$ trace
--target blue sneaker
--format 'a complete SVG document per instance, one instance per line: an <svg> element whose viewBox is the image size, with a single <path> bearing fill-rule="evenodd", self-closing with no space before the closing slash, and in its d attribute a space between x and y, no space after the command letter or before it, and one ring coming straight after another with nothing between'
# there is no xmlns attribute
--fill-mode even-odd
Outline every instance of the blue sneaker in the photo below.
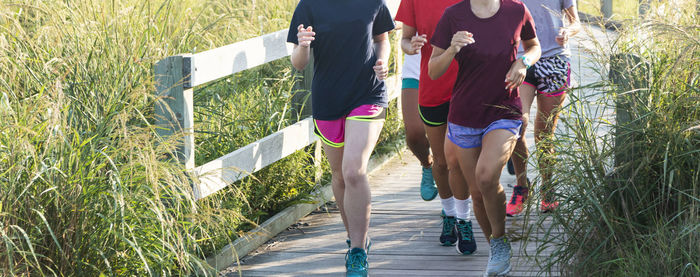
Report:
<svg viewBox="0 0 700 277"><path fill-rule="evenodd" d="M509 241L504 236L497 239L491 237L490 253L486 271L484 276L506 276L510 272L511 268L510 264L511 252L511 246Z"/></svg>
<svg viewBox="0 0 700 277"><path fill-rule="evenodd" d="M460 219L458 219L455 225L455 231L457 235L457 240L456 249L458 253L464 255L469 255L476 251L477 246L473 236L472 225L471 221L467 221Z"/></svg>
<svg viewBox="0 0 700 277"><path fill-rule="evenodd" d="M420 190L421 198L426 201L430 201L436 198L438 191L435 184L432 173L432 167L428 168L422 168L422 178L420 186Z"/></svg>
<svg viewBox="0 0 700 277"><path fill-rule="evenodd" d="M370 251L371 245L372 247L372 242L369 236L367 236L366 239L365 248L367 253L371 252ZM346 240L346 243L349 249L351 246L351 241L348 237Z"/></svg>
<svg viewBox="0 0 700 277"><path fill-rule="evenodd" d="M347 251L345 258L346 262L346 276L359 277L364 277L368 276L368 268L367 255L364 249L357 248L353 248Z"/></svg>
<svg viewBox="0 0 700 277"><path fill-rule="evenodd" d="M455 217L445 215L444 210L441 215L442 219L442 232L439 239L442 246L452 246L457 240L457 235L455 231L455 227L456 221Z"/></svg>

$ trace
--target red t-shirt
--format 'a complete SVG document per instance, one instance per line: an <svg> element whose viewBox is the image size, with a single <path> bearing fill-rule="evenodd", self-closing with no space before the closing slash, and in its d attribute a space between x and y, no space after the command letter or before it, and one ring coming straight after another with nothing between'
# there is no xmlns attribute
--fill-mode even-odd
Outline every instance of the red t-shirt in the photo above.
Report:
<svg viewBox="0 0 700 277"><path fill-rule="evenodd" d="M461 0L402 0L396 15L395 20L400 21L409 26L414 27L419 35L426 34L428 42L421 48L421 55L419 87L419 105L427 107L432 107L440 105L450 101L453 88L457 75L458 70L457 63L453 61L446 73L436 80L432 80L428 75L428 64L432 51L432 46L430 42L437 24L445 9L459 2Z"/></svg>
<svg viewBox="0 0 700 277"><path fill-rule="evenodd" d="M455 57L459 67L459 71L451 100L448 121L462 126L474 128L484 128L494 121L501 119L513 119L520 120L522 116L522 106L518 90L509 91L505 89L506 74L516 59L517 50L521 40L529 40L536 37L534 22L528 10L522 2L515 0L501 0L501 5L498 11L490 18L479 18L474 15L471 9L469 0L465 0L448 8L439 22L431 41L434 46L445 49L450 46L453 35L458 31L468 31L472 33L475 43L463 47Z"/></svg>

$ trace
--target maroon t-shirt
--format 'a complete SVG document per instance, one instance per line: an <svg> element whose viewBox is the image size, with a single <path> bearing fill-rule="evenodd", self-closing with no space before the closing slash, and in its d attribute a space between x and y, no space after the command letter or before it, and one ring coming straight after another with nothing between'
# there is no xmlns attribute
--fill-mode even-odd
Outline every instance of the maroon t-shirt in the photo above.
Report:
<svg viewBox="0 0 700 277"><path fill-rule="evenodd" d="M515 0L501 0L501 5L498 11L490 18L479 18L472 12L469 0L465 0L446 9L435 30L431 42L435 46L446 50L450 46L453 35L459 31L467 31L472 33L475 43L463 47L455 57L459 67L458 75L453 91L448 120L449 122L463 126L475 128L484 128L494 121L502 119L513 119L520 120L522 116L522 106L518 90L507 91L505 81L507 73L516 58L518 46L521 40L529 40L536 37L534 22L528 10L522 2Z"/></svg>

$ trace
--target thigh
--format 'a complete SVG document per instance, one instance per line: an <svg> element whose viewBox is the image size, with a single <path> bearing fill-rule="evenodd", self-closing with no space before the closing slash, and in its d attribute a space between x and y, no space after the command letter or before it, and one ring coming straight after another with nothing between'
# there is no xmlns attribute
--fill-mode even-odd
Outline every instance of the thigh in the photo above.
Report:
<svg viewBox="0 0 700 277"><path fill-rule="evenodd" d="M347 120L346 123L345 143L343 155L343 167L351 166L363 172L366 172L368 161L376 143L384 123L384 120L372 120L368 121L358 120Z"/></svg>
<svg viewBox="0 0 700 277"><path fill-rule="evenodd" d="M500 174L511 155L517 141L517 135L512 130L504 129L495 129L486 133L483 137L481 151L479 155L478 163L475 170L480 174L490 179L498 179Z"/></svg>
<svg viewBox="0 0 700 277"><path fill-rule="evenodd" d="M429 143L430 143L431 149L433 151L434 159L439 159L443 161L445 160L444 142L445 138L447 125L443 124L444 125L433 127L434 126L425 125L425 131L427 135Z"/></svg>
<svg viewBox="0 0 700 277"><path fill-rule="evenodd" d="M340 173L342 169L342 163L343 157L344 147L336 147L323 143L323 149L330 166L332 174L340 174L339 176L342 176Z"/></svg>
<svg viewBox="0 0 700 277"><path fill-rule="evenodd" d="M536 120L536 126L540 130L544 129L550 133L556 125L556 122L566 97L566 92L557 96L542 96L537 97L538 108Z"/></svg>
<svg viewBox="0 0 700 277"><path fill-rule="evenodd" d="M407 134L408 135L414 133L424 133L423 127L423 123L420 117L418 109L418 89L409 88L409 89L402 89L401 102L402 112L404 124Z"/></svg>

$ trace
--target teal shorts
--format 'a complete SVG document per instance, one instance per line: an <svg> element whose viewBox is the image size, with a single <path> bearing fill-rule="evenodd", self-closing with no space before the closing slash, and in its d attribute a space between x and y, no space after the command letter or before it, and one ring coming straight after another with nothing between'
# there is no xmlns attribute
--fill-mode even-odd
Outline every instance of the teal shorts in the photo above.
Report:
<svg viewBox="0 0 700 277"><path fill-rule="evenodd" d="M418 79L410 78L406 78L402 79L402 89L418 89L419 87L419 81Z"/></svg>

